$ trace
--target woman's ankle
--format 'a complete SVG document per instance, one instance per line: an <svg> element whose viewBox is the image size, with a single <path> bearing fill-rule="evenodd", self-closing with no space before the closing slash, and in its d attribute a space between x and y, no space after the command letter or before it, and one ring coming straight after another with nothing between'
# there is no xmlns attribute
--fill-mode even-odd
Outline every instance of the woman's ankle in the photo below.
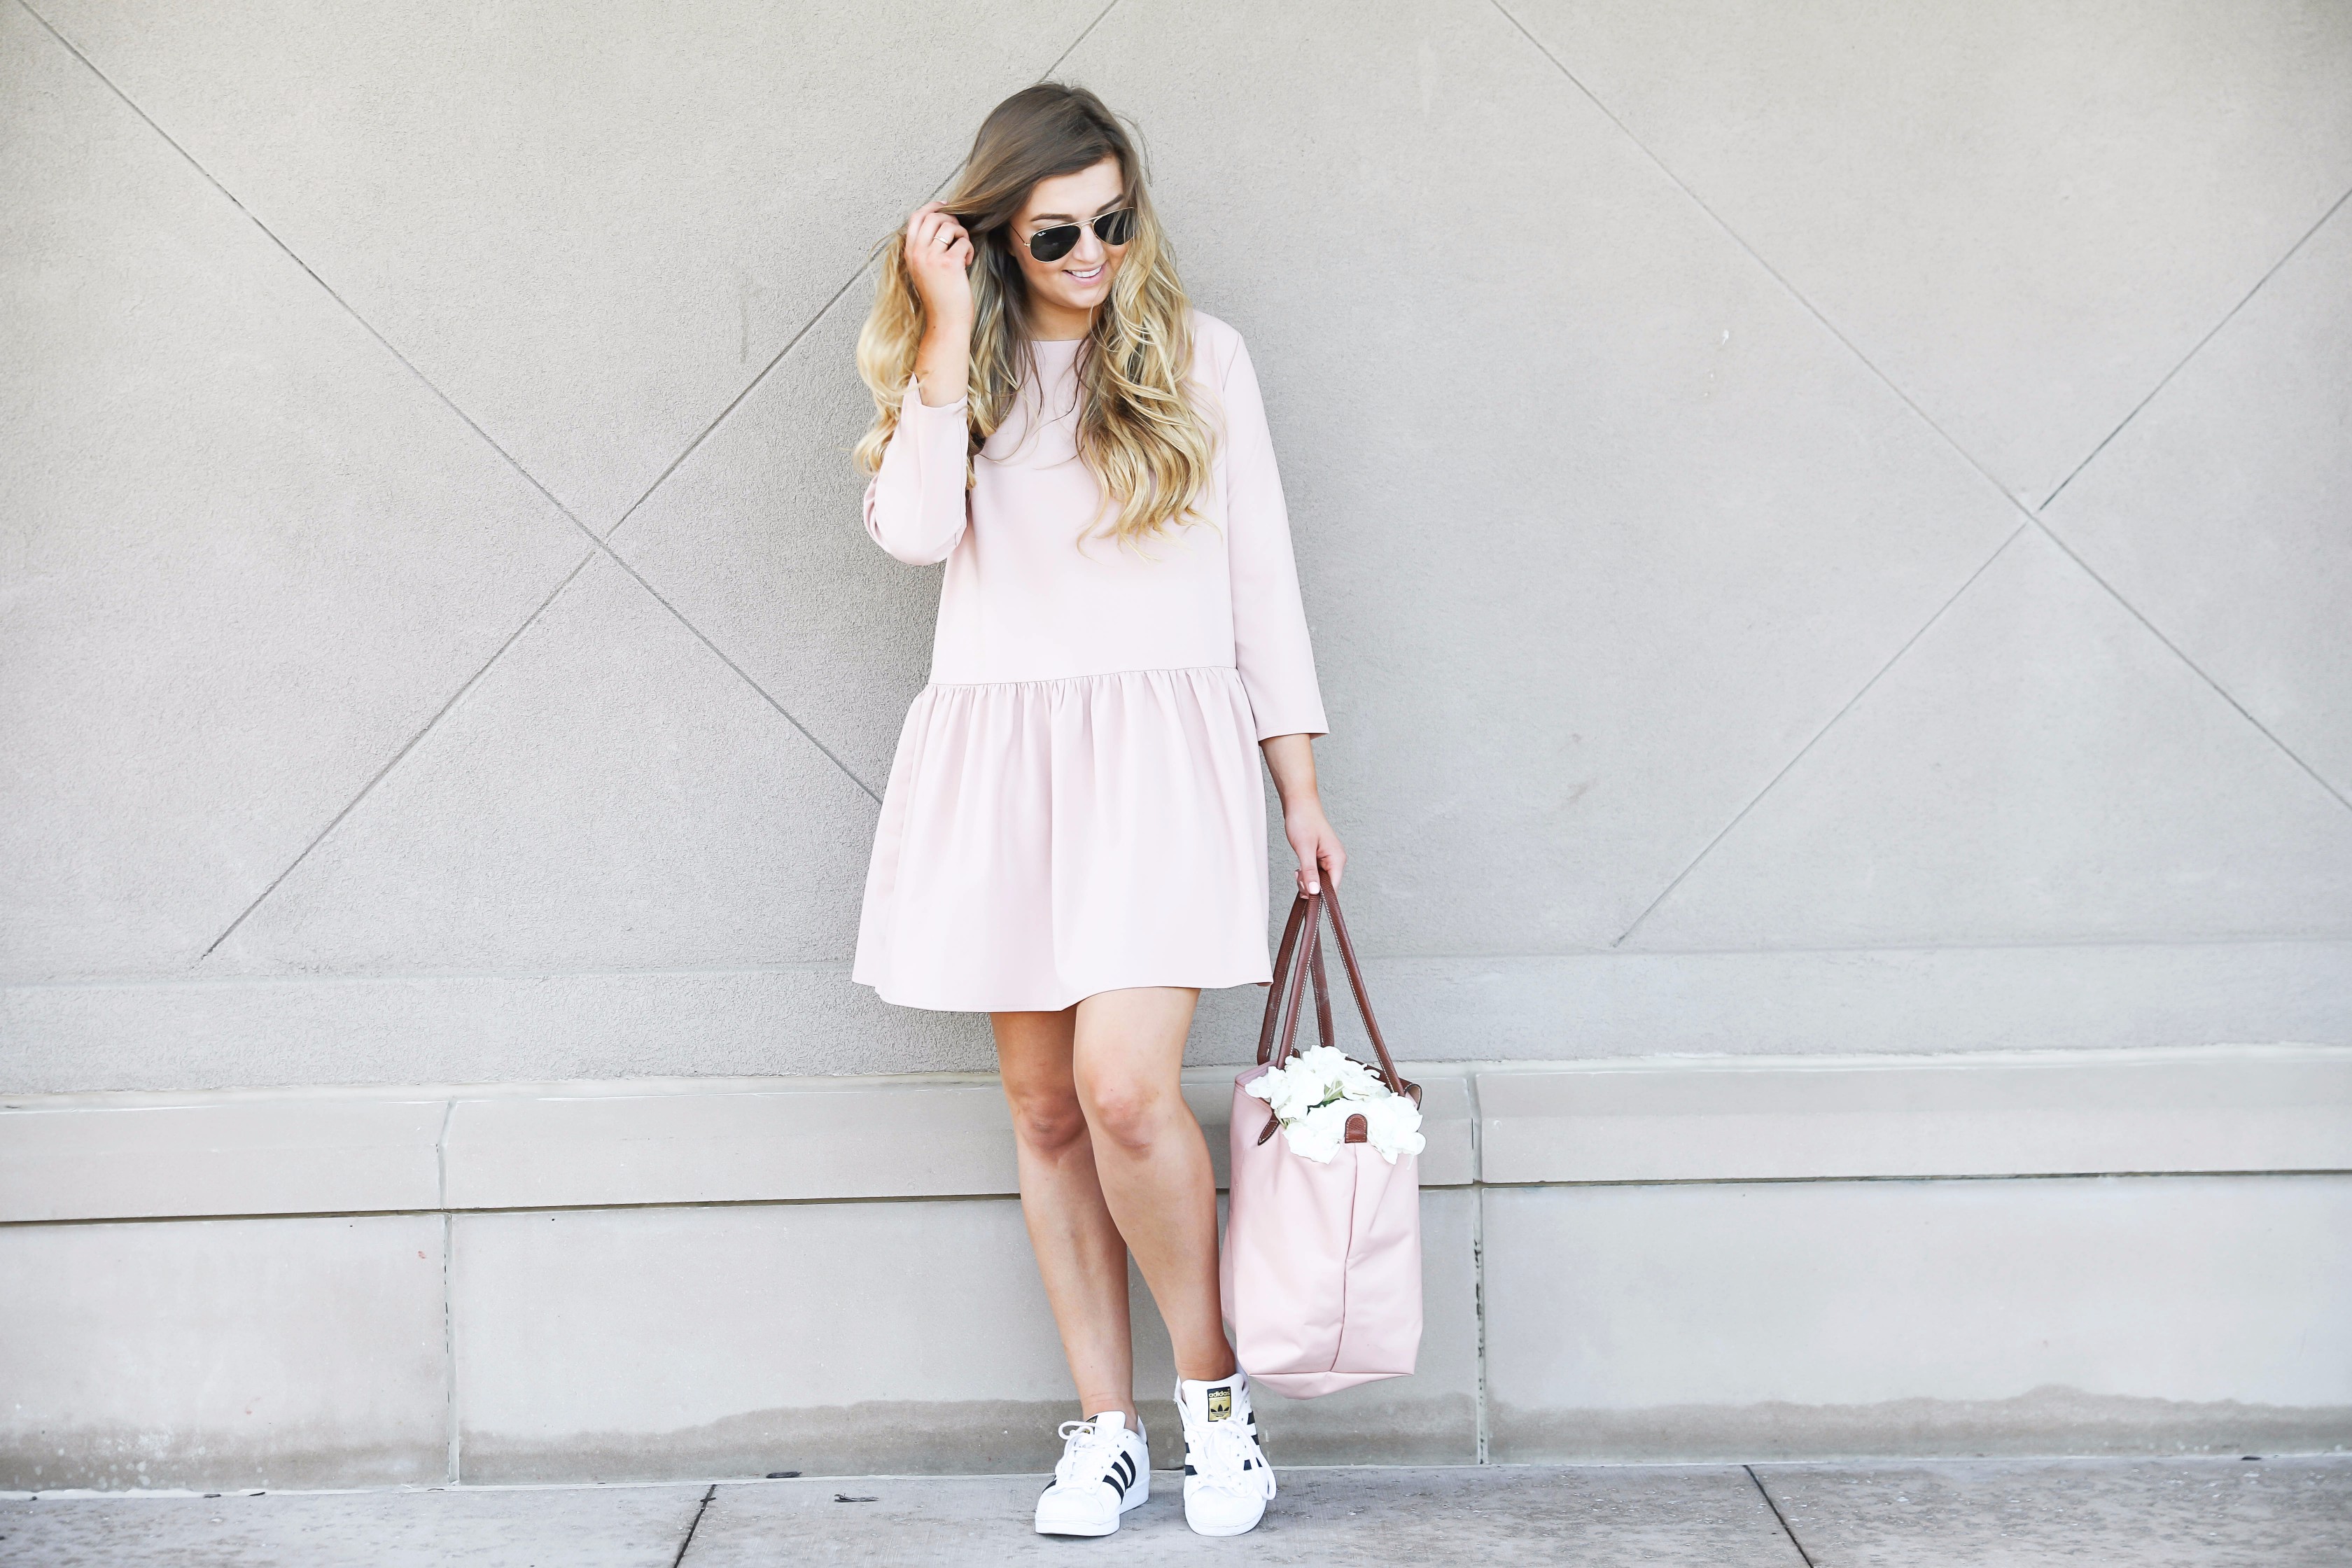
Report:
<svg viewBox="0 0 2352 1568"><path fill-rule="evenodd" d="M1234 1376L1239 1370L1237 1360L1228 1347L1221 1356L1208 1355L1189 1363L1181 1360L1177 1363L1180 1379L1184 1381L1216 1382Z"/></svg>

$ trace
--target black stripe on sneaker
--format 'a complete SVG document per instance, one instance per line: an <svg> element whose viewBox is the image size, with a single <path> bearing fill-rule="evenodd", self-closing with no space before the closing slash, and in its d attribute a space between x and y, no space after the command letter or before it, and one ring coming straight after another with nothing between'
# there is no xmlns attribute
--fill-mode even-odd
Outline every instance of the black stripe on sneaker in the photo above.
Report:
<svg viewBox="0 0 2352 1568"><path fill-rule="evenodd" d="M1110 1473L1105 1477L1117 1486L1122 1497L1135 1480L1136 1471L1132 1459L1128 1454L1120 1453L1113 1463Z"/></svg>

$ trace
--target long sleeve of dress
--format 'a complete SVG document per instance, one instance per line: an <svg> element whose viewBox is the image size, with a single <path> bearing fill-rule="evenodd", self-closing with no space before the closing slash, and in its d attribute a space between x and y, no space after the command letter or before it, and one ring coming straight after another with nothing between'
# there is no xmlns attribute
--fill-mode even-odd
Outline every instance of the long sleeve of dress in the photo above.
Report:
<svg viewBox="0 0 2352 1568"><path fill-rule="evenodd" d="M864 519L869 534L889 555L911 564L929 564L947 559L961 540L968 521L966 398L939 408L923 404L917 381L910 377L901 400L898 421L864 498Z"/></svg>
<svg viewBox="0 0 2352 1568"><path fill-rule="evenodd" d="M1225 512L1236 664L1260 739L1288 733L1324 734L1328 731L1298 583L1286 510L1257 380L1245 345L1237 344L1221 391L1225 420Z"/></svg>

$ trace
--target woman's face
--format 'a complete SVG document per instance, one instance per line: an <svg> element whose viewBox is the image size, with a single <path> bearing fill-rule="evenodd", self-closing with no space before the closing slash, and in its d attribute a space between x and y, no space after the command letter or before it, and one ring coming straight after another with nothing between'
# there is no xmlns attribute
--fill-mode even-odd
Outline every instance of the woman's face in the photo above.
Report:
<svg viewBox="0 0 2352 1568"><path fill-rule="evenodd" d="M1053 262L1040 262L1030 255L1026 241L1036 231L1114 211L1125 203L1124 179L1117 157L1108 156L1088 169L1037 182L1013 221L1012 252L1021 268L1033 308L1045 305L1048 317L1065 311L1088 315L1107 299L1126 246L1107 247L1089 226L1082 228L1076 247Z"/></svg>

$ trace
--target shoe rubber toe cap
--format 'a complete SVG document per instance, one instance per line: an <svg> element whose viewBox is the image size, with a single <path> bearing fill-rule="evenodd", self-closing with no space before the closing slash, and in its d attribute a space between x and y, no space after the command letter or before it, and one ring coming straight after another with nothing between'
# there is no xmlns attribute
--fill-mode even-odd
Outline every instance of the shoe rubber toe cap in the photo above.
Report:
<svg viewBox="0 0 2352 1568"><path fill-rule="evenodd" d="M1108 1534L1118 1530L1122 1510L1108 1488L1097 1488L1099 1496L1091 1497L1080 1492L1050 1492L1039 1500L1035 1514L1035 1528L1038 1533L1095 1536Z"/></svg>
<svg viewBox="0 0 2352 1568"><path fill-rule="evenodd" d="M1239 1534L1253 1529L1260 1521L1266 1507L1263 1499L1231 1496L1223 1493L1203 1491L1186 1498L1186 1521L1196 1533L1216 1536Z"/></svg>

